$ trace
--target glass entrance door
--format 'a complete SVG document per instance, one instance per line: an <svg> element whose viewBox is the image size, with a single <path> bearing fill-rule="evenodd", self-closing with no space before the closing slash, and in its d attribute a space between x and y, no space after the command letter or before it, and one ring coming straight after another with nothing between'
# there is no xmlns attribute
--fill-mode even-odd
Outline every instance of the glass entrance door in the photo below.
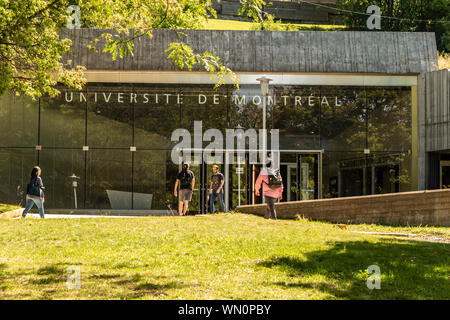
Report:
<svg viewBox="0 0 450 320"><path fill-rule="evenodd" d="M300 173L297 178L299 194L299 200L311 200L319 198L318 191L319 160L317 154L297 154L298 160L298 168Z"/></svg>
<svg viewBox="0 0 450 320"><path fill-rule="evenodd" d="M229 206L231 208L241 205L248 204L249 196L249 175L248 154L242 154L241 157L234 156L234 161L232 165L230 165L230 175L231 179L229 187L230 193L230 200L231 202Z"/></svg>
<svg viewBox="0 0 450 320"><path fill-rule="evenodd" d="M261 165L250 164L247 152L238 162L236 154L233 164L220 164L221 160L212 158L200 164L191 164L191 169L194 173L196 178L196 182L190 207L191 213L207 213L209 208L208 195L212 172L212 167L215 163L219 166L219 171L225 176L225 203L228 204L228 210L232 209L240 205L262 203L264 199L260 196L256 196L254 188L256 180L261 170ZM291 151L293 152L280 152L279 166L283 179L284 189L282 202L291 201L319 199L321 197L320 193L321 177L321 151L304 153Z"/></svg>
<svg viewBox="0 0 450 320"><path fill-rule="evenodd" d="M208 199L210 185L211 183L212 169L214 165L217 165L219 169L219 172L225 175L224 171L225 165L221 164L222 160L220 157L211 156L207 159L204 159L202 175L201 183L199 187L201 194L201 198L200 213L209 213L209 197Z"/></svg>
<svg viewBox="0 0 450 320"><path fill-rule="evenodd" d="M309 200L321 198L320 190L321 180L321 154L319 151L315 153L285 152L280 154L280 166L279 166L283 181L284 188L282 202L290 201ZM255 182L261 168L261 165L252 165L252 173L249 179L252 196L252 203L262 203L261 197L256 197L253 192Z"/></svg>

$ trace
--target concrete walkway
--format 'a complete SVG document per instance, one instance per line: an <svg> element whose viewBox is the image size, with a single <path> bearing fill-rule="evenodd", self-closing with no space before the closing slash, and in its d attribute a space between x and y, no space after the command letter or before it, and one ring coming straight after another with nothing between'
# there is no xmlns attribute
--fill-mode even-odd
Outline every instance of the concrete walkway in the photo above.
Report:
<svg viewBox="0 0 450 320"><path fill-rule="evenodd" d="M46 214L44 219L63 219L84 218L135 218L138 216L114 216L94 215L78 215L70 214L66 215L62 214ZM40 218L39 214L28 214L26 218L36 218L40 219ZM13 219L21 219L21 217L17 217Z"/></svg>

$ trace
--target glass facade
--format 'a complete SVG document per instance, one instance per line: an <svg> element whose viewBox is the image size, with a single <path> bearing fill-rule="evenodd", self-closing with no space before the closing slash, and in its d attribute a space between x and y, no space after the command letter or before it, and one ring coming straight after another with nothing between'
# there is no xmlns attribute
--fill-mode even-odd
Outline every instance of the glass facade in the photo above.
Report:
<svg viewBox="0 0 450 320"><path fill-rule="evenodd" d="M228 85L215 89L210 85L187 85L113 84L89 83L81 92L61 88L60 96L33 101L10 94L0 97L0 176L3 182L0 186L0 202L17 203L23 200L23 189L28 181L28 172L36 163L42 167L48 208L125 209L141 209L166 210L168 202L174 206L173 187L178 168L171 160L172 149L177 142L171 141L172 132L181 127L194 134L194 121L202 121L203 132L211 128L219 129L224 135L227 128L262 128L262 105L259 85L244 85L238 90ZM321 193L323 198L396 192L412 190L412 120L410 87L301 86L287 85L271 85L268 99L267 118L268 129L280 129L280 149L291 151L281 155L281 168L286 182L285 200L315 199ZM229 170L228 192L230 206L258 201L252 194L251 185L258 167L250 165L247 158L241 163L221 167L222 172ZM193 166L198 182L192 205L197 211L204 203L206 189L209 184L210 166ZM316 155L308 154L306 150L323 150L321 162ZM76 176L77 186L75 199L72 174ZM83 151L83 146L89 146L88 151ZM36 150L36 146L42 146L42 150ZM210 143L202 141L204 147Z"/></svg>

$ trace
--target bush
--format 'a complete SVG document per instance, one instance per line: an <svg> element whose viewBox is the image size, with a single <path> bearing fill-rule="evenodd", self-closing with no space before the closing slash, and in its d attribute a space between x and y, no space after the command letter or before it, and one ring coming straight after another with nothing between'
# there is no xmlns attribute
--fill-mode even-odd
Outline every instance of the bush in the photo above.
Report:
<svg viewBox="0 0 450 320"><path fill-rule="evenodd" d="M381 27L383 31L425 32L436 32L437 47L441 51L450 52L450 1L446 0L379 0L375 1L371 0L337 0L337 7L343 9L355 12L365 13L368 6L375 4L381 8L382 16L399 18L395 19L381 18ZM342 12L344 19L344 24L353 30L367 30L366 23L368 16L366 15L349 12ZM447 21L445 22L436 22L438 21Z"/></svg>

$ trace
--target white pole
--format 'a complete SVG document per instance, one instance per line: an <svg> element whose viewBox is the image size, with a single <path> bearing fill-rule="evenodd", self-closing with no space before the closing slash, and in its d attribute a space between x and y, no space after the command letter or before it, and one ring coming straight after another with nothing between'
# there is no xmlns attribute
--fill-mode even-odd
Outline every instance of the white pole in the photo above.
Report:
<svg viewBox="0 0 450 320"><path fill-rule="evenodd" d="M240 165L239 163L237 168L238 184L238 206L242 205L241 204L240 198L241 192L240 183L241 173L240 169Z"/></svg>
<svg viewBox="0 0 450 320"><path fill-rule="evenodd" d="M74 197L75 205L75 209L77 209L77 198L76 187L74 184Z"/></svg>
<svg viewBox="0 0 450 320"><path fill-rule="evenodd" d="M266 139L267 141L266 126L266 96L264 93L263 98L263 167L266 163L266 152L267 146Z"/></svg>

